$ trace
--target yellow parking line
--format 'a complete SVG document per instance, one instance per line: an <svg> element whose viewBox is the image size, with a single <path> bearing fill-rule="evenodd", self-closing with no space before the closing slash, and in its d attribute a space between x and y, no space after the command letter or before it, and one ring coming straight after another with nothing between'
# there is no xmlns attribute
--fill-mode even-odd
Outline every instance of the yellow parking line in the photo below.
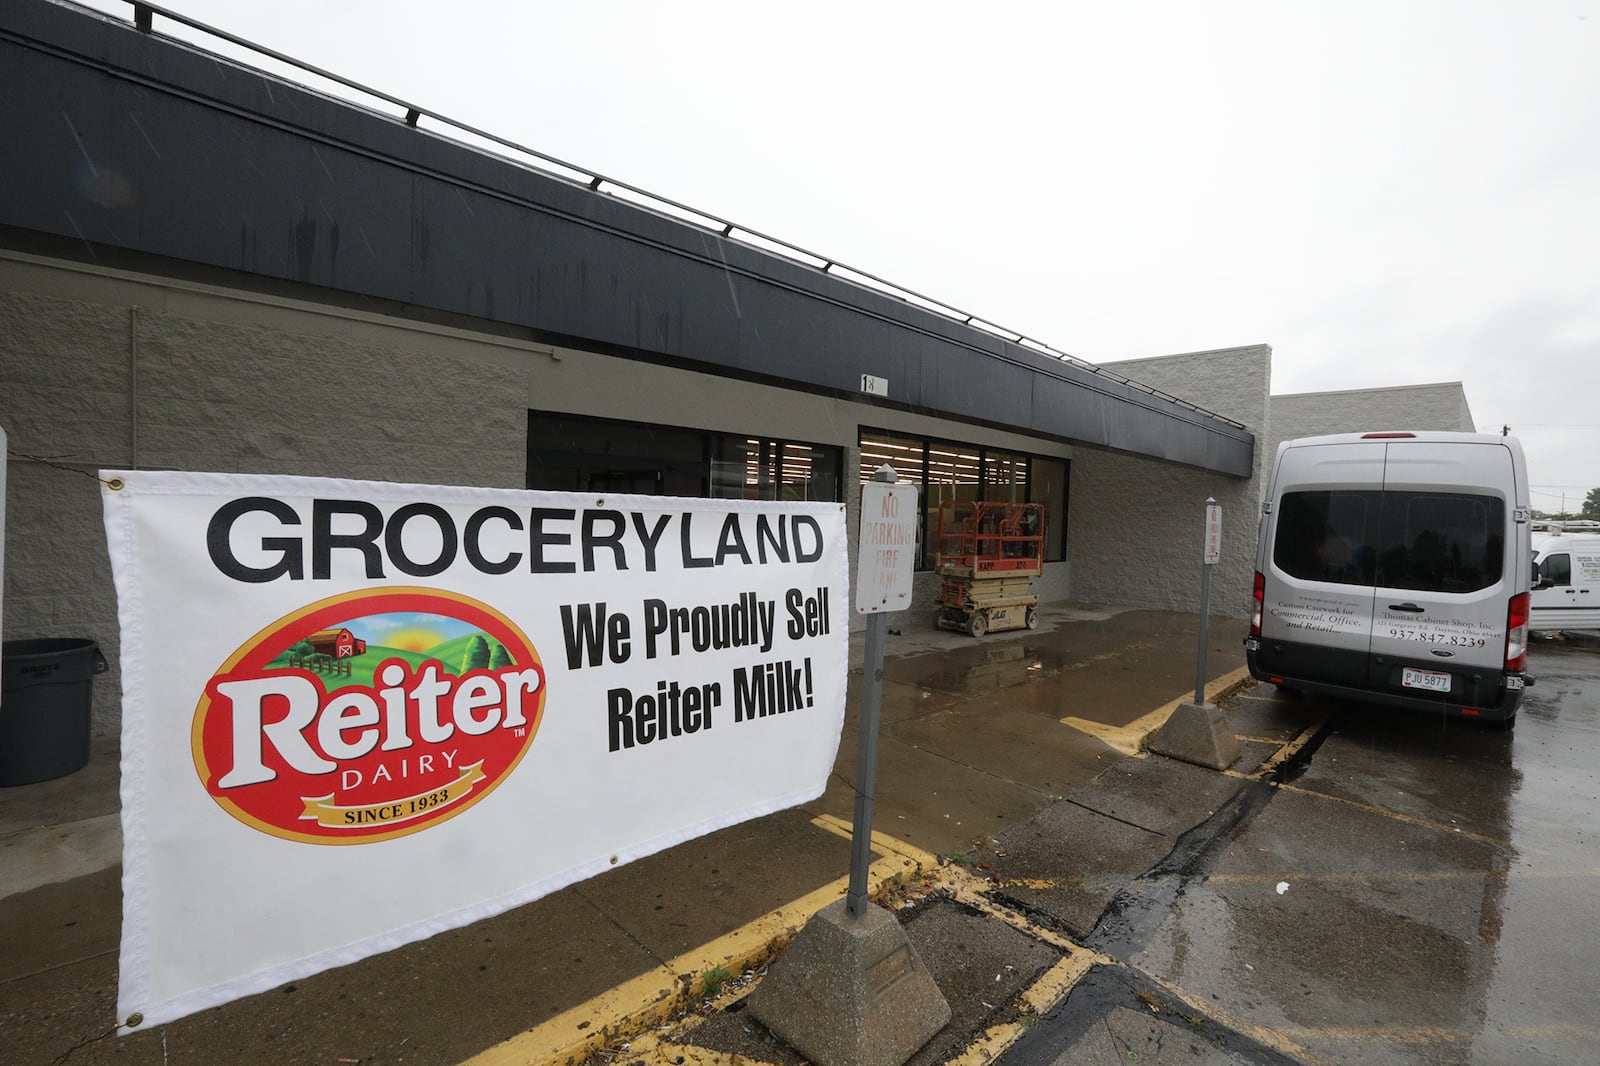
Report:
<svg viewBox="0 0 1600 1066"><path fill-rule="evenodd" d="M1258 767L1251 777L1257 780L1263 779L1301 751L1317 734L1326 725L1329 716L1324 714L1305 728L1291 740L1283 745L1271 756Z"/></svg>
<svg viewBox="0 0 1600 1066"><path fill-rule="evenodd" d="M634 1041L628 1049L628 1057L659 1066L773 1066L757 1060L683 1043L682 1038L701 1022L700 1018L686 1020L684 1030L667 1035L650 1034ZM1073 951L1048 968L1023 991L1021 998L1025 1011L1042 1016L1061 1002L1076 984L1094 965L1112 961L1096 953L1072 944ZM1028 1028L1028 1021L1013 1021L992 1026L976 1036L964 1049L946 1061L945 1066L986 1066L1013 1044ZM1030 926L1026 931L1036 936L1047 931Z"/></svg>
<svg viewBox="0 0 1600 1066"><path fill-rule="evenodd" d="M1516 1039L1551 1039L1592 1040L1600 1036L1600 1028L1590 1025L1562 1023L1534 1026L1506 1026L1501 1030L1506 1036Z"/></svg>
<svg viewBox="0 0 1600 1066"><path fill-rule="evenodd" d="M874 830L871 834L871 845L873 849L884 853L898 855L911 861L924 868L930 869L940 865L937 856L890 835ZM813 819L811 824L845 839L851 839L853 835L853 822L831 815L824 814Z"/></svg>
<svg viewBox="0 0 1600 1066"><path fill-rule="evenodd" d="M663 1023L695 997L699 975L719 965L735 973L761 966L788 944L815 912L847 894L850 883L846 875L695 950L689 951L531 1029L466 1060L461 1066L540 1066L578 1063L593 1053ZM876 896L919 874L923 867L937 860L904 844L870 864L868 872L869 893Z"/></svg>
<svg viewBox="0 0 1600 1066"><path fill-rule="evenodd" d="M1196 1016L1213 1018L1224 1026L1306 1066L1325 1066L1325 1060L1314 1055L1306 1048L1288 1037L1284 1031L1255 1024L1234 1016L1222 1009L1219 1002L1213 999L1208 1000L1189 994L1182 989L1146 973L1146 978L1169 995L1178 1000L1193 1011Z"/></svg>
<svg viewBox="0 0 1600 1066"><path fill-rule="evenodd" d="M637 1061L658 1066L776 1066L750 1057L729 1052L723 1052L700 1046L675 1042L669 1038L657 1038L653 1033L632 1042L627 1051L627 1062Z"/></svg>
<svg viewBox="0 0 1600 1066"><path fill-rule="evenodd" d="M985 894L992 884L962 868L952 867L941 872L941 887L945 888L956 901L981 911L1030 936L1073 956L1085 956L1091 962L1110 962L1109 958L1098 954L1062 935L1032 922L1028 917L992 900Z"/></svg>
<svg viewBox="0 0 1600 1066"><path fill-rule="evenodd" d="M985 893L991 884L960 867L947 867L940 872L940 886L958 901L1001 921L1034 939L1047 943L1064 953L1064 957L1049 967L1020 994L1024 1010L1034 1015L1043 1015L1063 1001L1070 991L1095 965L1113 963L1110 958L1080 945L1057 933L1033 923L1026 917L989 899ZM1023 1020L997 1024L980 1033L960 1052L947 1061L947 1066L987 1066L1021 1037L1029 1025L1026 1015Z"/></svg>
<svg viewBox="0 0 1600 1066"><path fill-rule="evenodd" d="M1053 931L1032 924L1025 916L992 901L984 893L990 883L958 865L938 867L938 886L957 901L981 911L1063 952L1063 957L1040 974L1019 996L1024 1010L1039 1016L1054 1008L1096 964L1112 964L1112 959L1082 946ZM649 1033L633 1040L627 1050L629 1058L657 1066L771 1066L757 1061L683 1043L682 1038L701 1023L701 1017L685 1018L680 1029L670 1033ZM948 1062L946 1066L986 1066L1027 1031L1026 1020L996 1024L981 1033ZM873 848L929 869L937 867L937 857L897 838L874 832ZM843 837L850 836L851 824L829 814L813 819L813 824ZM747 987L716 1005L720 1010L749 991Z"/></svg>
<svg viewBox="0 0 1600 1066"><path fill-rule="evenodd" d="M1502 880L1585 879L1600 877L1600 868L1538 871L1534 870L1398 870L1355 872L1330 872L1282 874L1210 874L1205 877L1205 884L1341 883L1367 883L1397 881L1405 882Z"/></svg>
<svg viewBox="0 0 1600 1066"><path fill-rule="evenodd" d="M1042 1015L1054 1008L1102 957L1083 949L1079 954L1063 958L1049 968L1025 990L1022 996L1025 1005L1033 1015ZM966 1047L946 1062L945 1066L987 1066L1008 1049L1027 1031L1030 1023L1026 1015L1024 1020L1012 1021L991 1026L968 1043Z"/></svg>
<svg viewBox="0 0 1600 1066"><path fill-rule="evenodd" d="M999 882L998 888L1017 888L1041 891L1045 891L1064 886L1081 886L1087 879L1080 877L1055 878L1054 879L1032 878L1025 878L1009 879Z"/></svg>
<svg viewBox="0 0 1600 1066"><path fill-rule="evenodd" d="M1289 1026L1280 1031L1302 1039L1341 1042L1383 1042L1416 1045L1471 1044L1482 1039L1482 1029L1459 1029L1437 1026L1312 1027ZM1600 1029L1590 1025L1559 1023L1539 1026L1507 1026L1499 1031L1506 1037L1517 1040L1555 1040L1590 1041L1600 1034Z"/></svg>
<svg viewBox="0 0 1600 1066"><path fill-rule="evenodd" d="M1064 957L1050 967L1023 992L1022 1001L1031 1015L1043 1015L1056 1006L1102 957L1081 948L1078 953ZM993 1025L977 1035L959 1052L948 1060L944 1066L987 1066L1013 1045L1027 1031L1030 1021L1025 1014L1023 1019Z"/></svg>
<svg viewBox="0 0 1600 1066"><path fill-rule="evenodd" d="M850 884L846 875L695 950L687 952L465 1061L461 1066L574 1066L598 1051L628 1045L628 1055L641 1061L689 1066L725 1066L750 1060L674 1041L664 1025L694 1000L699 975L719 965L737 973L764 965L791 941L814 913L845 895ZM991 885L958 866L940 868L936 855L877 830L870 841L879 858L870 865L867 879L874 897L926 871L939 870L939 884L961 903L977 908L1062 951L1064 955L1021 994L1025 1007L1041 1015L1059 1003L1093 966L1113 961L990 901L984 893ZM1138 753L1143 740L1162 725L1187 696L1175 700L1121 728L1070 717L1061 722L1094 735L1127 754ZM1025 1032L1024 1021L991 1026L951 1062L957 1066L984 1066ZM1249 1031L1258 1041L1315 1064L1303 1049L1269 1032L1229 1021L1241 1031ZM1206 699L1212 700L1249 678L1248 669L1242 667L1207 684ZM849 840L852 823L830 814L813 818L813 826ZM1288 758L1315 734L1320 722L1280 749L1258 774ZM737 1001L748 989L725 992L718 1006ZM1048 887L1061 882L1027 882L1032 887ZM1168 989L1174 997L1190 1002L1178 989ZM1199 1004L1214 1017L1215 1004Z"/></svg>
<svg viewBox="0 0 1600 1066"><path fill-rule="evenodd" d="M625 1049L630 1060L657 1066L770 1066L755 1059L679 1042L703 1020L698 1015L682 1019L669 1032L666 1023L692 1000L696 975L720 963L736 973L762 965L786 945L815 911L841 897L849 889L846 876L802 898L474 1058L462 1066L574 1066L599 1049ZM878 858L868 872L874 895L929 871L937 871L936 889L1062 951L1063 956L1020 993L1024 1018L991 1026L972 1040L947 1066L987 1066L1026 1033L1030 1015L1042 1015L1057 1006L1095 965L1117 965L1113 959L1078 944L987 898L994 884L957 865L942 866L936 855L885 833L873 831L871 845ZM1154 977L1152 982L1175 1001L1308 1066L1324 1064L1304 1043L1374 1040L1427 1045L1471 1040L1476 1034L1438 1027L1263 1027L1225 1013L1218 1006ZM1290 879L1301 882L1389 879L1474 879L1494 877L1600 877L1600 869L1539 871L1435 871L1381 874L1338 873ZM1129 755L1137 753L1143 740L1165 722L1184 696L1120 728L1070 717L1061 722L1096 736ZM1294 786L1275 783L1277 788L1334 801L1391 819L1503 846L1503 841L1363 803ZM1281 746L1253 773L1231 775L1261 781L1302 750L1327 723L1324 715ZM1594 1040L1600 1030L1584 1024L1505 1029L1507 1036L1580 1041ZM850 821L831 815L820 815L811 824L846 840L853 835ZM1208 701L1249 678L1243 667L1207 685ZM1219 883L1277 883L1278 875L1222 874L1207 879ZM1078 879L1025 879L1007 883L1044 890ZM715 1006L723 1010L753 989L749 986L724 993ZM591 1032L576 1027L602 1017L616 1020ZM1279 744L1278 738L1246 738L1261 743Z"/></svg>
<svg viewBox="0 0 1600 1066"><path fill-rule="evenodd" d="M1114 749L1130 755L1139 752L1144 740L1162 726L1179 705L1192 699L1194 693L1190 692L1123 726L1116 726L1075 717L1061 718L1062 723L1098 738ZM1248 667L1242 667L1209 682L1205 688L1205 699L1212 703L1225 692L1249 678Z"/></svg>
<svg viewBox="0 0 1600 1066"><path fill-rule="evenodd" d="M1415 826L1458 835L1497 847L1509 847L1509 841L1461 829L1457 826L1440 823L1354 800L1283 783L1274 783L1273 787L1289 792L1342 804L1365 812Z"/></svg>

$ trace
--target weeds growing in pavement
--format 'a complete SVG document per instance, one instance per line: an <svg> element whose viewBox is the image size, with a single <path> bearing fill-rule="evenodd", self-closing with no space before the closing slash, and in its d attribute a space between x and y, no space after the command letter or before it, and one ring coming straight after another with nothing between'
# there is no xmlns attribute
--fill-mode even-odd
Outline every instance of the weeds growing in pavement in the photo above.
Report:
<svg viewBox="0 0 1600 1066"><path fill-rule="evenodd" d="M723 986L732 976L730 971L724 965L718 964L703 972L701 976L702 986L702 996L708 999L715 998L720 992Z"/></svg>

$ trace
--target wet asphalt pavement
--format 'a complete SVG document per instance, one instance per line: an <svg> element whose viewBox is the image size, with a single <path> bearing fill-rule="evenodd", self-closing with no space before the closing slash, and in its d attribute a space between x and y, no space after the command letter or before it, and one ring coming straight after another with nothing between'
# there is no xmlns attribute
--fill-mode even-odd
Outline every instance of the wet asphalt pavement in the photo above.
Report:
<svg viewBox="0 0 1600 1066"><path fill-rule="evenodd" d="M1009 1066L1095 1062L1272 1062L1398 1064L1594 1063L1600 1056L1600 647L1547 640L1535 644L1529 666L1539 683L1527 693L1515 731L1279 693L1270 685L1252 685L1228 702L1230 721L1242 736L1261 716L1299 718L1312 727L1298 753L1260 780L1247 782L1148 871L1118 892L1081 942L1117 961L1097 968L1001 1058Z"/></svg>
<svg viewBox="0 0 1600 1066"><path fill-rule="evenodd" d="M950 1004L955 1019L912 1059L912 1066L1003 1061L1010 1066L1340 1063L1591 1063L1600 1061L1600 930L1600 643L1536 642L1529 667L1537 676L1516 731L1287 695L1249 681L1222 700L1243 753L1228 773L1117 748L1062 721L1132 728L1192 679L1193 616L1058 608L1039 632L981 642L907 626L886 665L876 828L921 855L922 880L885 895ZM531 1022L572 1018L578 1033L606 1025L603 996L643 971L689 981L705 967L695 949L846 873L848 844L818 825L851 812L852 722L829 791L815 803L701 838L486 921L124 1039L100 1039L114 996L117 892L114 750L77 775L7 795L0 846L0 883L0 1062L458 1063ZM652 1055L620 1029L590 1063L688 1062L694 1048L789 1066L803 1061L749 1019L735 990L695 1017L664 1027ZM1237 677L1239 633L1213 626L1213 678ZM493 1061L568 1061L534 1054Z"/></svg>
<svg viewBox="0 0 1600 1066"><path fill-rule="evenodd" d="M849 870L859 698L855 691L834 775L818 800L685 842L500 915L163 1025L113 1037L120 915L119 775L116 737L98 738L88 767L62 778L0 793L0 1063L157 1064L413 1063L449 1066L466 1061L536 1064L615 1059L633 1032L649 1031L713 963L740 973L756 967L810 914L789 911L818 893L841 892ZM887 883L907 869L939 868L933 854L971 853L977 840L1031 817L1126 758L1099 736L1062 724L1067 716L1113 732L1184 693L1192 681L1197 616L1052 603L1038 629L974 638L933 629L925 619L898 618L887 639L875 826L903 852L873 852ZM1059 955L997 922L916 909L919 928L961 1008L941 1047L958 1049L972 1028L982 1028L1035 973L1028 960ZM1210 630L1212 678L1228 677L1242 664L1242 623L1216 620ZM1143 832L1108 886L1123 885L1171 847L1156 833ZM1099 827L1121 849L1113 819ZM1172 823L1185 829L1196 821L1187 814ZM1098 915L1103 897L1083 907Z"/></svg>

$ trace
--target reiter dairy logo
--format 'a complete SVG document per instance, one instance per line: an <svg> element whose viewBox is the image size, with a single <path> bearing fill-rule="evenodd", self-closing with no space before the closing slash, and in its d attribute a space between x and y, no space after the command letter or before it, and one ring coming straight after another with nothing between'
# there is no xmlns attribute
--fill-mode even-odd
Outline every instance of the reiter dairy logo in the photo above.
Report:
<svg viewBox="0 0 1600 1066"><path fill-rule="evenodd" d="M461 813L492 791L522 760L540 724L545 695L543 667L533 646L509 619L485 604L453 593L421 588L391 588L354 593L314 603L272 624L239 649L216 671L196 709L192 729L193 758L202 783L213 799L239 821L277 837L323 844L367 843L419 831Z"/></svg>

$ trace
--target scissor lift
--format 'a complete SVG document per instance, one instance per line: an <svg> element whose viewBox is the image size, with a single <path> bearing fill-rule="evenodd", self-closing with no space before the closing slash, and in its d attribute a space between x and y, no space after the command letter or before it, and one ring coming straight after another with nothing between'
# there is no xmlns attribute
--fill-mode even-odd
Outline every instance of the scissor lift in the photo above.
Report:
<svg viewBox="0 0 1600 1066"><path fill-rule="evenodd" d="M1044 536L1044 513L1042 504L970 502L945 502L938 508L936 530L936 561L942 583L935 625L981 637L986 632L1038 627L1038 596L1032 592L1032 579L1041 573Z"/></svg>

